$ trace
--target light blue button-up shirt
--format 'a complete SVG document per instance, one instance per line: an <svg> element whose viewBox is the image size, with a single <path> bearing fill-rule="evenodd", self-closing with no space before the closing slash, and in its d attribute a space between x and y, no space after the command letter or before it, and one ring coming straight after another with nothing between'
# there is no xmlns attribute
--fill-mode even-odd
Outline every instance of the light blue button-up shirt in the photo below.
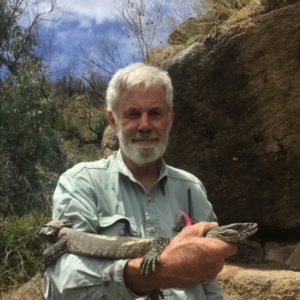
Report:
<svg viewBox="0 0 300 300"><path fill-rule="evenodd" d="M147 190L136 180L123 161L120 152L116 152L109 157L95 162L81 163L66 172L61 176L54 194L53 219L69 218L77 230L98 234L113 235L125 235L139 237L155 237L159 236L174 237L176 233L173 229L180 215L179 211L190 212L192 217L195 221L216 221L216 217L208 200L202 183L194 176L184 171L167 166L163 160L159 161L160 172L159 179ZM80 300L87 299L121 299L146 299L136 295L126 288L123 279L123 271L127 260L116 260L85 257L67 253L58 259L55 263L48 267L44 275L44 295L47 300L52 299ZM203 284L184 289L168 289L163 291L166 300L185 299L192 300L223 300L223 292L216 279ZM188 190L190 194L190 201L188 201Z"/></svg>

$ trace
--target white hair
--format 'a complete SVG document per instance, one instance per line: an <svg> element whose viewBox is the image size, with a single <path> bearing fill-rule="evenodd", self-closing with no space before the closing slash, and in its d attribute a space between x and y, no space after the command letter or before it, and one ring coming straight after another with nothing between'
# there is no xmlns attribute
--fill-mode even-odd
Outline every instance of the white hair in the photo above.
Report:
<svg viewBox="0 0 300 300"><path fill-rule="evenodd" d="M145 89L155 85L159 85L163 87L165 91L166 100L169 110L172 110L173 104L173 89L172 85L171 80L167 72L155 67L149 66L142 63L135 63L117 71L109 82L106 94L107 111L108 110L112 111L115 115L118 105L119 97L121 91L128 88L139 85L144 83Z"/></svg>

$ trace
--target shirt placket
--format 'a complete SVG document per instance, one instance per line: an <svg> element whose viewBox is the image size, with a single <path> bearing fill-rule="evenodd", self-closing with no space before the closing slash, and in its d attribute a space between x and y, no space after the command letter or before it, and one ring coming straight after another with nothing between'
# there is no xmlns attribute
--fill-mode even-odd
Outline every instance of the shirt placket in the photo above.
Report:
<svg viewBox="0 0 300 300"><path fill-rule="evenodd" d="M146 233L147 237L149 237L153 238L161 236L159 217L157 209L157 205L155 200L153 188L146 193L145 198L145 206L144 204L145 209L146 229ZM168 299L169 291L167 290L163 290L164 298L166 300Z"/></svg>
<svg viewBox="0 0 300 300"><path fill-rule="evenodd" d="M155 200L153 189L150 189L150 190L146 192L145 197L144 206L145 210L146 230L146 236L148 237L152 237L152 238L160 236L160 225L158 212L157 208L156 199Z"/></svg>

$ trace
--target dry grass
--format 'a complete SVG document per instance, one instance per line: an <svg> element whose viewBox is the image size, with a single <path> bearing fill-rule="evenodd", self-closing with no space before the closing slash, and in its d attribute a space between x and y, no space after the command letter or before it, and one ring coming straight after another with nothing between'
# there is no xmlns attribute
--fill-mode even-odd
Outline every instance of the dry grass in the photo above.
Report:
<svg viewBox="0 0 300 300"><path fill-rule="evenodd" d="M40 300L44 299L43 294L43 280L40 273L39 273L33 277L29 282L14 289L11 289L9 292L5 293L2 292L0 295L0 300Z"/></svg>
<svg viewBox="0 0 300 300"><path fill-rule="evenodd" d="M200 13L199 18L203 23L206 27L204 27L210 31L215 30L220 25L229 19L233 17L234 18L238 17L239 18L247 18L247 11L245 8L253 5L254 3L257 4L257 0L202 0L204 10Z"/></svg>

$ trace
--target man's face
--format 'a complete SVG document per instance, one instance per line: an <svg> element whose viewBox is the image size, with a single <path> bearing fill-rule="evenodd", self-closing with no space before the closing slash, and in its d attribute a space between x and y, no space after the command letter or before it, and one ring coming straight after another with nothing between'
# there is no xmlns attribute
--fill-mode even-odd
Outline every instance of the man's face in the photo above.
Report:
<svg viewBox="0 0 300 300"><path fill-rule="evenodd" d="M173 113L168 109L164 89L160 86L153 86L145 90L143 85L128 89L121 92L119 103L117 110L117 118L113 127L117 133L121 149L127 158L139 165L144 165L156 161L165 152L168 141L169 133L171 129L173 118Z"/></svg>

